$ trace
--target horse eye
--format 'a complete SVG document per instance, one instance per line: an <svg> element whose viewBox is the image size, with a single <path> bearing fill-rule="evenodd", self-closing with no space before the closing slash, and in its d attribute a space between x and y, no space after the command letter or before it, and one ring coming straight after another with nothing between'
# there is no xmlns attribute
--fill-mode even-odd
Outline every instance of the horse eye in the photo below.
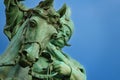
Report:
<svg viewBox="0 0 120 80"><path fill-rule="evenodd" d="M37 23L35 20L34 20L32 20L28 23L31 25L29 26L33 28L36 27Z"/></svg>
<svg viewBox="0 0 120 80"><path fill-rule="evenodd" d="M55 34L52 34L51 39L56 39L57 37L57 33L53 33Z"/></svg>

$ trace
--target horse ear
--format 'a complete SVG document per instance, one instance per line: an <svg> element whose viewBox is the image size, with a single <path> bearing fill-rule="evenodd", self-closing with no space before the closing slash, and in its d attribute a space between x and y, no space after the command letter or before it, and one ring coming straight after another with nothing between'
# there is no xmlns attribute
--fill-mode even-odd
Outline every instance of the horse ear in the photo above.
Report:
<svg viewBox="0 0 120 80"><path fill-rule="evenodd" d="M64 4L61 9L57 11L60 16L60 21L62 24L62 26L66 25L64 26L68 25L66 26L70 29L71 33L69 37L71 37L72 34L74 29L74 25L72 20L71 19L71 11L69 7L65 4Z"/></svg>
<svg viewBox="0 0 120 80"><path fill-rule="evenodd" d="M57 12L60 14L60 18L61 18L65 15L68 19L71 15L71 11L69 7L65 4L64 4L61 9L60 8Z"/></svg>
<svg viewBox="0 0 120 80"><path fill-rule="evenodd" d="M57 11L60 15L61 18L65 13L66 11L66 6L67 8L66 4L64 4L61 9L60 9Z"/></svg>

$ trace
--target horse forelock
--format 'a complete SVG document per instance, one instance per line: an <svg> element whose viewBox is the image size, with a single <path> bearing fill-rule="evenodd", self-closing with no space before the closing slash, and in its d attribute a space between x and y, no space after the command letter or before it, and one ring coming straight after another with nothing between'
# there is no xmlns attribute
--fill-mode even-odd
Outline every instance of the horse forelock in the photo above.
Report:
<svg viewBox="0 0 120 80"><path fill-rule="evenodd" d="M29 18L33 16L37 16L45 20L46 20L47 23L51 25L53 25L54 29L55 28L58 32L62 24L60 22L60 16L54 9L50 10L45 10L42 8L33 8L35 9L30 9L27 13L27 18Z"/></svg>

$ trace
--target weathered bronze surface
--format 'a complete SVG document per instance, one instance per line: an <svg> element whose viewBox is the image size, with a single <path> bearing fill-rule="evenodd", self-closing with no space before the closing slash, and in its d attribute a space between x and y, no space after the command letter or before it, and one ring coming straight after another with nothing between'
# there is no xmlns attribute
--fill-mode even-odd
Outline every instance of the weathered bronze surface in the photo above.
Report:
<svg viewBox="0 0 120 80"><path fill-rule="evenodd" d="M65 46L71 46L66 42L68 42L73 32L73 28L74 26L72 21L70 18L70 14L71 12L69 7L65 4L63 6L60 10L56 11L53 6L53 0L46 0L42 1L34 8L29 9L25 7L22 3L22 0L4 0L4 2L6 9L6 25L4 29L4 32L10 41L10 43L8 47L5 51L3 55L0 56L0 80L86 80L86 76L84 67L78 62L67 55L61 50Z"/></svg>

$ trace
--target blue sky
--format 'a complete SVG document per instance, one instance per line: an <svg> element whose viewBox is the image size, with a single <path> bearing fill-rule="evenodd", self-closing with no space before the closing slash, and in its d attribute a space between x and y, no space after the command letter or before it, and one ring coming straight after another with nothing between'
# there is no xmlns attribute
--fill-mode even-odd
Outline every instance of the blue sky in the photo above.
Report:
<svg viewBox="0 0 120 80"><path fill-rule="evenodd" d="M74 22L75 28L74 33L69 43L73 45L70 47L65 47L64 51L77 60L82 64L85 66L87 73L88 80L120 80L120 56L120 0L55 0L54 4L56 9L59 9L62 5L64 3L71 7L72 12L72 16L71 17ZM3 53L8 44L8 41L6 37L3 33L3 28L5 24L5 17L3 1L1 0L0 1L0 53ZM33 7L41 0L26 0L26 2L25 2L28 7Z"/></svg>

